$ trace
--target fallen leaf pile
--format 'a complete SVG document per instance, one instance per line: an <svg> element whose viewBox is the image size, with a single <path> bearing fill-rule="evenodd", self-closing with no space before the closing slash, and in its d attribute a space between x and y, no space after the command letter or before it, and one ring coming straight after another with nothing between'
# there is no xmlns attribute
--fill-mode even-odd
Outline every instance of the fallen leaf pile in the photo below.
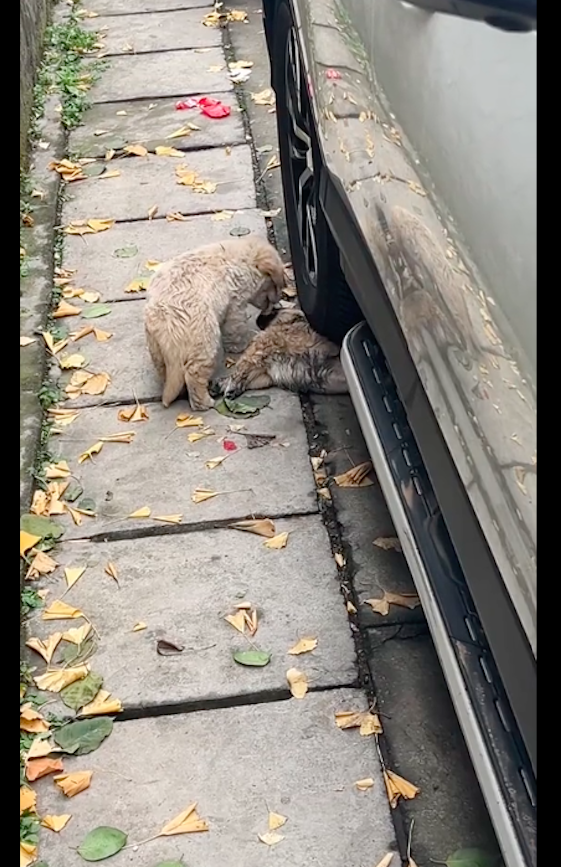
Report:
<svg viewBox="0 0 561 867"><path fill-rule="evenodd" d="M187 186L196 193L213 194L217 188L217 184L211 181L205 180L199 177L196 172L183 165L177 167L175 171L176 177L176 183L180 185Z"/></svg>

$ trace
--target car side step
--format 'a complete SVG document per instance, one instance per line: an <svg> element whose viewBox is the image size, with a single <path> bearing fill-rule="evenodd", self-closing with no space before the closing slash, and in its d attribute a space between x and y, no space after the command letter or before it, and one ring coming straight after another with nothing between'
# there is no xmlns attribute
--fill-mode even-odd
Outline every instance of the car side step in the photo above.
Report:
<svg viewBox="0 0 561 867"><path fill-rule="evenodd" d="M366 323L360 323L347 334L342 348L341 357L351 397L372 461L419 595L458 718L507 867L536 867L536 811L535 780L461 568L456 556L402 404L380 348Z"/></svg>

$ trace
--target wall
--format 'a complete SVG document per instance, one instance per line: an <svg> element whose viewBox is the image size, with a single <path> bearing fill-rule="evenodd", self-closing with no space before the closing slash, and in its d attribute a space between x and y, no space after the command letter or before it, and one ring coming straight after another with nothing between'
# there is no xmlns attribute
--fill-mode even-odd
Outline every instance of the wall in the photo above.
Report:
<svg viewBox="0 0 561 867"><path fill-rule="evenodd" d="M20 0L20 165L25 164L27 135L33 99L33 88L37 67L40 59L42 42L50 0Z"/></svg>

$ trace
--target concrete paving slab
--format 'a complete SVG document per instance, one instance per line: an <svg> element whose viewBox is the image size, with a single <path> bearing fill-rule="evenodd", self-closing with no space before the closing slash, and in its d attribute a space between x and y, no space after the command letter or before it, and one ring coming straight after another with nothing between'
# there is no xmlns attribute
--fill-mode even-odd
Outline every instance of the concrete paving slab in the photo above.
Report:
<svg viewBox="0 0 561 867"><path fill-rule="evenodd" d="M213 0L88 0L87 9L99 15L115 16L166 11L175 10L193 9L197 8L201 9L201 18L213 7Z"/></svg>
<svg viewBox="0 0 561 867"><path fill-rule="evenodd" d="M175 97L179 98L199 92L213 93L234 90L225 68L219 72L208 72L210 66L224 66L224 56L221 48L217 47L203 54L193 50L176 50L139 56L129 55L110 58L110 69L104 73L90 91L91 102L97 103L146 98Z"/></svg>
<svg viewBox="0 0 561 867"><path fill-rule="evenodd" d="M181 150L193 150L199 148L229 146L245 143L245 135L240 113L233 93L218 93L213 96L232 108L231 116L218 120L209 118L201 114L197 109L181 111L175 109L177 99L148 100L114 103L103 103L92 106L87 115L87 123L73 131L70 136L69 147L72 153L86 157L103 157L109 148L118 149L129 143L142 142L152 151L157 145L171 145ZM200 127L188 136L172 140L166 138L188 122ZM110 167L119 168L120 161L115 160ZM127 115L117 114L124 111Z"/></svg>
<svg viewBox="0 0 561 867"><path fill-rule="evenodd" d="M85 369L92 372L107 372L111 378L111 383L102 395L72 398L68 405L78 407L109 402L124 403L134 401L160 401L162 386L148 353L144 329L143 314L145 300L139 299L133 303L118 302L111 305L111 313L99 319L91 320L76 317L60 320L71 329L79 329L86 325L96 325L113 335L108 341L97 341L93 334L88 335L76 343L72 343L60 353L60 360L79 351L86 359ZM259 312L253 308L247 307L247 330L249 335L258 331L255 321ZM65 389L74 371L63 370L60 379L60 385ZM225 375L226 369L220 367L222 357L217 364L217 375ZM85 311L89 305L82 305Z"/></svg>
<svg viewBox="0 0 561 867"><path fill-rule="evenodd" d="M374 613L364 600L382 597L384 590L396 593L415 593L415 586L403 554L394 550L385 550L372 544L378 537L395 537L395 531L379 484L363 489L341 488L332 483L331 490L345 541L352 550L353 563L355 568L354 585L360 600L359 615L363 626L390 626L394 624L425 622L421 607L412 610L392 604L387 617ZM347 396L313 398L318 420L329 435L329 455L326 463L331 476L344 472L352 465L368 460L369 456L350 400ZM357 513L362 517L357 520Z"/></svg>
<svg viewBox="0 0 561 867"><path fill-rule="evenodd" d="M175 429L175 419L179 413L191 412L187 401L178 401L166 410L159 404L149 404L150 421L133 425L117 421L118 406L86 408L65 432L50 441L56 458L66 459L73 473L81 482L86 496L95 499L97 518L85 517L82 526L75 526L64 516L60 519L67 529L66 538L77 538L121 530L137 534L156 527L161 531L164 525L153 518L129 519L128 515L146 505L150 506L153 516L183 514L183 524L250 517L254 514L272 516L314 513L318 508L298 396L271 389L271 405L258 416L245 422L246 432L275 434L279 443L290 443L248 450L243 436L227 434L240 446L218 468L210 470L205 467L205 461L226 454L219 439L228 433L228 424L233 422L212 410L205 414L204 420L216 433L194 444L187 440L189 429ZM107 443L99 455L79 465L77 457L102 436L135 429L135 438L131 444ZM191 491L200 486L223 492L236 492L218 496L197 504L191 501Z"/></svg>
<svg viewBox="0 0 561 867"><path fill-rule="evenodd" d="M216 701L287 690L286 672L293 664L306 673L314 689L355 684L357 676L354 647L325 528L319 516L276 521L276 530L290 532L289 546L279 552L266 549L260 536L224 529L105 543L67 542L58 548L56 557L61 566L90 565L64 599L87 613L100 635L99 647L91 660L92 668L104 677L105 686L121 699L125 710ZM222 619L243 601L252 603L259 613L259 628L254 638L246 638ZM234 663L232 652L251 649L252 644L273 654L270 664L258 671ZM317 636L318 649L295 659L286 653L303 636ZM185 647L183 654L162 657L156 653L156 641L165 637ZM67 588L63 576L42 582L50 591L48 599L59 598ZM32 634L44 638L53 632L53 622L33 621ZM119 586L103 572L108 561L116 564ZM135 633L132 626L141 621L148 625L144 631ZM34 665L39 657L32 653Z"/></svg>
<svg viewBox="0 0 561 867"><path fill-rule="evenodd" d="M220 46L222 41L221 32L218 28L209 28L201 23L206 10L194 9L181 10L134 14L86 19L84 23L85 28L100 33L107 56L203 47ZM204 66L204 54L201 61Z"/></svg>
<svg viewBox="0 0 561 867"><path fill-rule="evenodd" d="M190 152L184 161L176 158L150 155L143 157L130 157L119 162L120 176L106 180L92 178L71 186L68 199L63 206L63 222L93 218L113 218L120 221L140 219L148 219L148 211L156 205L161 219L170 211L185 214L209 213L215 210L253 208L256 204L250 148L245 146L238 146L228 155L221 149ZM180 165L185 165L205 181L212 181L219 185L212 194L196 193L189 187L176 183L175 169Z"/></svg>
<svg viewBox="0 0 561 867"><path fill-rule="evenodd" d="M84 237L68 235L64 238L64 267L77 269L73 279L75 285L100 292L105 300L130 300L137 297L123 291L141 273L145 273L144 264L149 260L165 261L180 253L207 243L212 243L230 237L230 232L245 229L265 237L266 233L265 223L258 210L251 209L236 212L230 221L213 221L211 216L190 217L183 221L152 220L116 224L110 231ZM73 330L74 325L68 322Z"/></svg>
<svg viewBox="0 0 561 867"><path fill-rule="evenodd" d="M496 849L490 822L440 667L432 641L428 635L387 640L387 629L373 629L368 632L373 649L369 661L376 685L380 711L384 714L384 734L397 772L420 787L422 795L415 799L401 803L408 824L414 819L413 854L416 862L423 865L446 860L455 850L471 847L491 852Z"/></svg>
<svg viewBox="0 0 561 867"><path fill-rule="evenodd" d="M37 784L40 815L72 812L72 820L59 835L45 830L41 835L40 856L57 867L83 867L76 848L91 829L103 823L127 831L130 847L111 858L113 867L151 867L161 861L184 859L188 867L261 867L265 864L300 867L371 867L396 845L379 764L372 738L361 738L357 731L339 731L333 721L335 710L364 707L360 694L350 689L307 695L305 699L120 723L95 753L81 758L65 758L65 770L94 769L91 787L69 803L46 777ZM200 814L210 824L208 833L159 838L135 850L134 843L149 838L195 800ZM270 849L257 839L267 830L268 809L281 813L289 819L280 831L284 840ZM354 781L371 776L376 781L372 790L357 792Z"/></svg>

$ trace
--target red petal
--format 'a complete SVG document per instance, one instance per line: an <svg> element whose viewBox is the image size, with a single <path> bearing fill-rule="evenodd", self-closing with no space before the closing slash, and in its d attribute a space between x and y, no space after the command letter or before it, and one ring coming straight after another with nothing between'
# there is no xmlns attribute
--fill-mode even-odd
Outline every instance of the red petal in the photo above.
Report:
<svg viewBox="0 0 561 867"><path fill-rule="evenodd" d="M230 115L231 111L230 107L222 104L218 103L215 105L202 107L201 113L211 118L218 119L226 117Z"/></svg>
<svg viewBox="0 0 561 867"><path fill-rule="evenodd" d="M227 439L223 441L223 446L225 450L230 452L233 451L237 450L237 446L236 445L233 441Z"/></svg>

